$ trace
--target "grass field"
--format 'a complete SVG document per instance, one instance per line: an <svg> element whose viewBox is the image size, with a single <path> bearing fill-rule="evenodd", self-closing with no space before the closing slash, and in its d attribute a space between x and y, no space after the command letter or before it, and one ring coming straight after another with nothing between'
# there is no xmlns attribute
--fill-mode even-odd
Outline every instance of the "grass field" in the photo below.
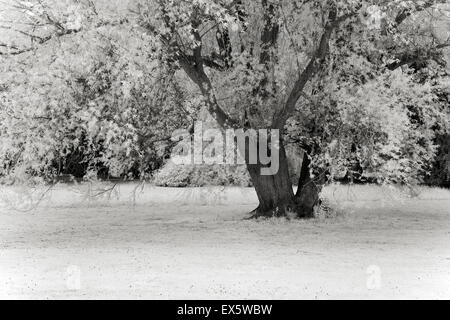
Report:
<svg viewBox="0 0 450 320"><path fill-rule="evenodd" d="M254 299L403 298L450 298L450 191L420 187L411 198L409 193L390 187L360 186L329 186L323 194L335 213L306 221L268 220L251 222L243 220L256 205L256 197L251 189L229 188L170 189L147 186L143 188L131 184L115 186L112 190L97 185L57 186L50 190L3 187L0 191L0 298L51 298L66 299L119 298L182 299L233 298Z"/></svg>

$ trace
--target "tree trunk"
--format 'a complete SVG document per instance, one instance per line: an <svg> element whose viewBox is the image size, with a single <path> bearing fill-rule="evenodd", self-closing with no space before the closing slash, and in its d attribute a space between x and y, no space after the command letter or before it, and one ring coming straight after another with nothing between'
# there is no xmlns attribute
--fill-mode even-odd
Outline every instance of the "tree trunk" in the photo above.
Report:
<svg viewBox="0 0 450 320"><path fill-rule="evenodd" d="M280 141L279 158L279 169L274 175L261 175L261 170L264 166L260 164L246 164L259 201L259 207L253 211L253 217L277 217L300 218L308 218L313 217L313 210L318 201L319 197L318 190L314 189L312 183L303 183L302 190L295 195L290 177L286 153L282 141ZM309 172L309 163L303 163L301 178L310 179Z"/></svg>
<svg viewBox="0 0 450 320"><path fill-rule="evenodd" d="M305 217L314 217L314 208L318 205L320 200L319 195L321 190L319 185L318 185L312 180L310 172L310 166L311 162L306 151L304 153L301 170L299 179L297 192L295 196L296 202L299 206L299 211L301 211Z"/></svg>

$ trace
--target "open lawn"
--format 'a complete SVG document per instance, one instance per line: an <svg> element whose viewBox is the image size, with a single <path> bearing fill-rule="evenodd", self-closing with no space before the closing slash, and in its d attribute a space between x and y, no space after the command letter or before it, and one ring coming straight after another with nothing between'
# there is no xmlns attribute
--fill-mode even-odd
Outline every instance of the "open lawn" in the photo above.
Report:
<svg viewBox="0 0 450 320"><path fill-rule="evenodd" d="M450 298L450 191L420 188L414 198L395 188L368 186L328 186L323 193L334 212L309 221L270 220L250 221L243 220L258 202L252 189L232 188L201 188L175 189L146 186L133 192L136 185L117 185L114 190L102 193L98 186L80 185L59 185L45 193L22 188L2 187L0 191L0 298L74 298L227 299L251 299L406 298Z"/></svg>

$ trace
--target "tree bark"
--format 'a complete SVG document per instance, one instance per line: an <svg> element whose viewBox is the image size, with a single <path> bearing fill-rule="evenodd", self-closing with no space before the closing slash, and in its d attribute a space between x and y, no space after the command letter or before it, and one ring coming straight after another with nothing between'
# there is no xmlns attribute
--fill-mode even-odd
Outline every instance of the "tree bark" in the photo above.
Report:
<svg viewBox="0 0 450 320"><path fill-rule="evenodd" d="M310 166L311 162L306 151L304 153L301 170L298 184L298 188L295 196L296 202L299 206L299 211L301 211L305 217L314 217L314 208L318 205L320 200L319 195L321 190L319 186L315 183L311 177L310 170Z"/></svg>
<svg viewBox="0 0 450 320"><path fill-rule="evenodd" d="M273 175L261 175L261 170L264 166L260 164L246 164L259 201L259 205L253 212L252 218L265 217L309 218L314 216L314 208L319 199L319 190L314 187L309 174L309 163L304 162L302 166L301 181L303 187L299 187L300 192L294 195L293 187L289 172L287 156L282 141L280 141L279 158L279 170Z"/></svg>

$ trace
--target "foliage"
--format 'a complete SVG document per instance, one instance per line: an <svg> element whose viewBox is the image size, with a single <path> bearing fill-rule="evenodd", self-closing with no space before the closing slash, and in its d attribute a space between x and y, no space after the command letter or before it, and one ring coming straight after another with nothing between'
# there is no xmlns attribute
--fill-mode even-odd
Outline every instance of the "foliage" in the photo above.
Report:
<svg viewBox="0 0 450 320"><path fill-rule="evenodd" d="M158 186L173 187L180 187L193 186L197 187L210 186L238 186L247 187L251 186L250 179L246 170L245 166L232 166L210 165L176 165L170 161L155 174L153 182Z"/></svg>
<svg viewBox="0 0 450 320"><path fill-rule="evenodd" d="M1 130L0 175L7 175L19 179L26 179L32 176L51 178L61 173L70 173L70 158L82 163L81 173L95 178L101 169L105 177L143 178L159 167L170 152L170 136L173 129L186 125L186 116L179 107L182 103L183 91L165 67L152 56L154 50L152 42L141 33L120 26L114 27L106 26L98 30L88 31L57 43L48 43L44 48L16 59L8 57L3 59L0 100L0 126Z"/></svg>
<svg viewBox="0 0 450 320"><path fill-rule="evenodd" d="M72 1L56 4L53 0L33 1L14 1L31 26L20 29L21 42L2 43L0 91L0 175L24 179L30 176L51 177L66 172L71 159L84 163L82 174L89 178L96 175L145 178L163 164L170 151L170 134L175 129L189 126L203 107L207 108L221 126L231 125L248 128L278 127L285 130L285 140L308 151L315 175L326 175L333 180L356 172L362 180L408 183L422 182L430 172L438 150L438 137L449 133L448 99L443 99L449 80L446 63L447 34L437 27L445 25L449 7L444 1L343 1L268 1L192 0L173 1L137 0L129 2L129 10L113 12L106 10L102 1ZM210 168L175 168L169 164L158 175L156 180L165 185L204 184L208 178L219 184L231 183L230 173L217 169L213 175ZM201 176L200 181L194 181L197 174Z"/></svg>

